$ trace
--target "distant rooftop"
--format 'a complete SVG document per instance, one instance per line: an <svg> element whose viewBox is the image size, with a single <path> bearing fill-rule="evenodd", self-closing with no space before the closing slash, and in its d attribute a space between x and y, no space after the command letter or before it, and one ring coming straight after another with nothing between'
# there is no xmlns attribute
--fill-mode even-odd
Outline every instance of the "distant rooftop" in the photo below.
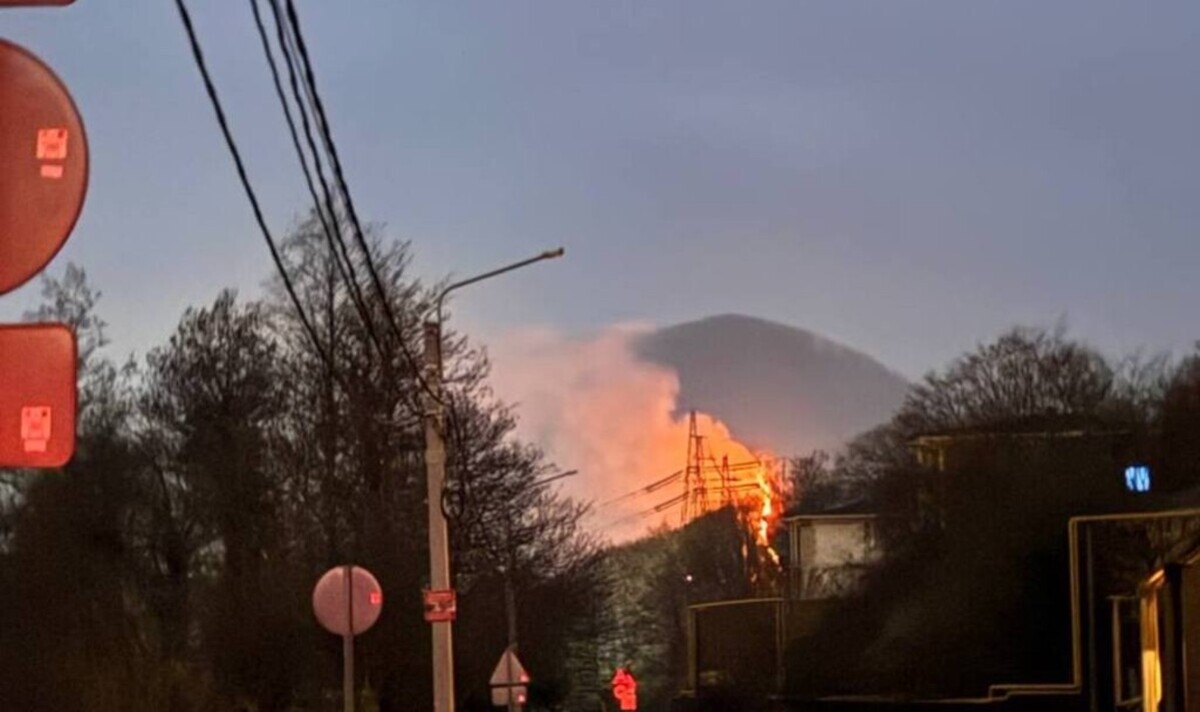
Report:
<svg viewBox="0 0 1200 712"><path fill-rule="evenodd" d="M909 441L915 443L934 443L940 441L964 440L990 438L1048 438L1102 437L1129 434L1128 429L1103 419L1092 416L1066 415L1044 415L1002 421L981 425L934 430L918 434Z"/></svg>
<svg viewBox="0 0 1200 712"><path fill-rule="evenodd" d="M819 502L815 505L802 501L785 512L782 518L785 520L798 517L831 516L849 517L856 516L874 516L877 509L868 497L862 496L851 500L823 506Z"/></svg>

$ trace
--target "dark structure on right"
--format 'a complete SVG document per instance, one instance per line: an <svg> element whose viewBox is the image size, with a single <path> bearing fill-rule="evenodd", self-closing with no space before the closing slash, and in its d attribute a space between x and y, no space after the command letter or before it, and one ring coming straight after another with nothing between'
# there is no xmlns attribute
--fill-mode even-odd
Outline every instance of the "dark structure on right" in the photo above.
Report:
<svg viewBox="0 0 1200 712"><path fill-rule="evenodd" d="M1200 490L1185 481L1159 481L1135 432L1053 426L937 433L910 439L911 471L890 490L877 493L888 502L862 502L826 512L792 511L791 537L821 536L820 523L837 524L846 566L817 573L840 584L813 589L813 559L797 555L813 543L783 542L786 587L781 598L702 607L692 613L692 667L686 705L698 709L749 709L747 700L723 704L722 683L739 674L738 686L757 689L760 708L807 710L943 710L954 709L1200 712ZM750 632L762 643L757 665L764 668L751 682L745 653L721 655L721 649L751 651ZM865 541L858 550L846 543L860 530ZM733 621L748 616L762 625Z"/></svg>
<svg viewBox="0 0 1200 712"><path fill-rule="evenodd" d="M1154 470L1144 463L1144 445L1135 433L1056 424L1056 428L953 432L917 437L910 444L916 462L908 486L899 487L908 516L889 525L909 527L903 539L911 548L879 567L862 598L848 597L809 640L795 639L785 668L789 677L780 701L795 709L927 708L932 709L989 707L1001 709L1200 711L1200 493L1181 482L1154 482ZM827 665L805 665L850 620L860 624L846 636L850 647L831 655ZM928 532L926 537L912 535L913 526ZM886 542L889 521L880 522Z"/></svg>

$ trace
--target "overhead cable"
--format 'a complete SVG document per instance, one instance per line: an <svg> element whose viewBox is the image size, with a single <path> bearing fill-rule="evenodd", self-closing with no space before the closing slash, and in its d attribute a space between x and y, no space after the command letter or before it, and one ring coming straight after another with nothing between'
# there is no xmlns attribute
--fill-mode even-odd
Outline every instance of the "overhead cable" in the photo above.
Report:
<svg viewBox="0 0 1200 712"><path fill-rule="evenodd" d="M331 167L349 219L353 228L353 234L363 254L364 262L388 322L397 339L397 343L421 388L436 402L442 403L442 395L429 385L423 375L421 365L408 347L406 338L393 309L382 279L374 263L373 254L365 236L347 181L321 96L316 84L315 74L294 1L287 0L286 5L287 18L299 52L304 79L308 86L316 113L316 124L328 151Z"/></svg>
<svg viewBox="0 0 1200 712"><path fill-rule="evenodd" d="M383 359L387 356L377 335L359 285L347 247L341 237L335 204L321 165L319 156L308 118L308 113L301 99L293 58L288 50L276 0L267 0L274 13L280 50L287 67L293 96L309 148L313 156L313 171L310 171L306 154L301 145L295 121L284 91L280 75L261 14L258 0L250 0L256 26L276 91L302 171L320 223L340 278L346 287L356 311L362 321L368 337ZM324 209L313 179L313 172L317 175L324 197Z"/></svg>
<svg viewBox="0 0 1200 712"><path fill-rule="evenodd" d="M174 0L189 41L194 61L201 75L210 103L213 108L229 152L233 160L244 191L250 203L256 221L270 252L272 259L304 329L321 359L332 370L331 355L327 353L318 336L296 293L294 286L265 220L256 194L249 180L245 166L231 131L216 88L211 78L191 17L183 0Z"/></svg>

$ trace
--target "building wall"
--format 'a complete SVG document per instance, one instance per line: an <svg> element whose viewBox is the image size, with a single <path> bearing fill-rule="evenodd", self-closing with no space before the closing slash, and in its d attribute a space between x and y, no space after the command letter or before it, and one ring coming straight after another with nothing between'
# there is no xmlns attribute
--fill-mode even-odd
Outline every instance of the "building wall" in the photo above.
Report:
<svg viewBox="0 0 1200 712"><path fill-rule="evenodd" d="M880 553L875 538L873 517L865 516L856 518L801 518L788 522L795 545L791 576L792 596L801 599L817 599L844 595L855 589L869 565L878 560Z"/></svg>
<svg viewBox="0 0 1200 712"><path fill-rule="evenodd" d="M811 565L816 568L823 568L866 563L873 559L873 522L869 520L848 522L817 522L810 528L815 534Z"/></svg>

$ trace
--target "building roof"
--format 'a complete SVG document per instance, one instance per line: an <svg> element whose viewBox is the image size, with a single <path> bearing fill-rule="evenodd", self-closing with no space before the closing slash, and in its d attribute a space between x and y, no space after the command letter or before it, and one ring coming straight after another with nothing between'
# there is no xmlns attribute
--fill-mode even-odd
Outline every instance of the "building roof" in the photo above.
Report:
<svg viewBox="0 0 1200 712"><path fill-rule="evenodd" d="M1090 437L1113 437L1130 435L1131 431L1122 427L1114 427L1114 423L1090 416L1070 415L1049 415L1029 417L974 426L949 428L920 433L910 438L909 442L915 444L939 444L980 439L999 438L1062 439Z"/></svg>
<svg viewBox="0 0 1200 712"><path fill-rule="evenodd" d="M782 520L825 518L870 518L876 516L876 508L867 496L862 496L857 498L825 506L813 506L803 500L795 506L786 511L783 516Z"/></svg>

